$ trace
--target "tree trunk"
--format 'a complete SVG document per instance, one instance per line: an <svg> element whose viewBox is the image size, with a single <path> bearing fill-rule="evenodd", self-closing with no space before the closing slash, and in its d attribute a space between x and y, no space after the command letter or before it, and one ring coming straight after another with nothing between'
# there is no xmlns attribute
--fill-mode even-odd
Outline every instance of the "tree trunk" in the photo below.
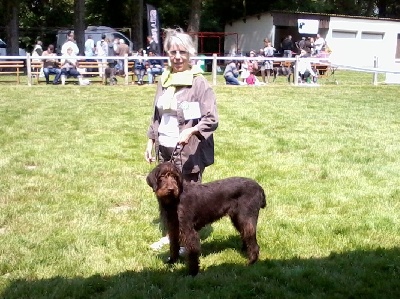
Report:
<svg viewBox="0 0 400 299"><path fill-rule="evenodd" d="M191 5L191 7L189 19L187 31L190 32L199 32L200 28L201 9L202 5L202 1L200 0L192 0ZM194 37L195 48L198 50L198 37L196 34Z"/></svg>
<svg viewBox="0 0 400 299"><path fill-rule="evenodd" d="M143 25L144 7L143 0L133 0L132 3L132 9L131 13L132 17L131 19L132 33L132 42L133 40L135 50L138 50L139 48L143 48Z"/></svg>
<svg viewBox="0 0 400 299"><path fill-rule="evenodd" d="M378 13L379 13L378 16L381 17L387 17L387 1L385 0L379 0L377 1Z"/></svg>
<svg viewBox="0 0 400 299"><path fill-rule="evenodd" d="M6 29L7 55L19 55L19 0L5 0L6 15L5 13L6 21L5 19Z"/></svg>
<svg viewBox="0 0 400 299"><path fill-rule="evenodd" d="M74 0L74 10L75 14L74 19L74 33L78 48L79 48L79 55L84 55L85 32L85 1L83 0Z"/></svg>

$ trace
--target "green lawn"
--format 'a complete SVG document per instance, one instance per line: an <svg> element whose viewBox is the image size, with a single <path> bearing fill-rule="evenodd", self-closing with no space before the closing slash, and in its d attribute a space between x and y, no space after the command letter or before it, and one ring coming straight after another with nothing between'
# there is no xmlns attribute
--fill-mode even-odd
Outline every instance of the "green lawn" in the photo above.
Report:
<svg viewBox="0 0 400 299"><path fill-rule="evenodd" d="M143 155L155 86L103 86L96 84L88 86L31 86L0 83L0 298L338 298L400 298L400 102L398 97L400 86L372 85L372 74L337 71L335 78L338 84L320 79L321 86L314 88L289 86L282 77L276 83L260 87L225 87L220 76L216 87L220 124L216 134L216 163L205 171L204 180L209 181L230 176L246 176L256 179L267 192L267 208L261 211L257 236L261 249L259 263L246 267L246 257L240 253L240 239L227 218L214 223L212 229L202 232L201 273L195 278L187 276L184 262L168 268L163 262L167 256L167 247L158 253L148 247L160 237L157 201L144 179L153 166L144 161Z"/></svg>

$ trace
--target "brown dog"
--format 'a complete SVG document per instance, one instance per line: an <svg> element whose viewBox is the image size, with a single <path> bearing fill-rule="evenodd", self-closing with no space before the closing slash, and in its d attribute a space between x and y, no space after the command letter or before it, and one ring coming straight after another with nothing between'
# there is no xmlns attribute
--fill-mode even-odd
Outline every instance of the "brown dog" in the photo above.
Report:
<svg viewBox="0 0 400 299"><path fill-rule="evenodd" d="M165 220L170 240L170 263L176 262L179 256L179 248L181 243L186 249L190 276L195 276L199 270L200 240L198 232L202 227L219 219L226 215L230 217L233 224L240 234L242 241L242 249L247 252L248 264L254 264L259 258L259 248L256 237L256 232L259 210L267 205L263 188L252 179L240 177L232 177L204 184L190 183L184 181L178 168L172 162L164 162L154 168L147 177L147 184L153 188L159 203L161 217Z"/></svg>

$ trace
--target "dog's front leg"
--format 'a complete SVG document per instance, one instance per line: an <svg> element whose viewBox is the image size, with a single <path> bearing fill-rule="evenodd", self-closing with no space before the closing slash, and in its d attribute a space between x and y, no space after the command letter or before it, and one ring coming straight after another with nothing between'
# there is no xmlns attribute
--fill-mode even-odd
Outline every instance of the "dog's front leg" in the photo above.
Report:
<svg viewBox="0 0 400 299"><path fill-rule="evenodd" d="M179 247L180 249L179 240L179 223L176 211L169 211L171 212L167 212L167 229L169 237L170 245L170 256L167 261L167 262L171 264L176 262L178 260L179 256Z"/></svg>
<svg viewBox="0 0 400 299"><path fill-rule="evenodd" d="M199 271L199 259L201 247L200 242L200 238L199 234L194 228L190 228L185 230L185 229L181 232L183 244L187 252L187 258L189 274L193 276L197 275Z"/></svg>

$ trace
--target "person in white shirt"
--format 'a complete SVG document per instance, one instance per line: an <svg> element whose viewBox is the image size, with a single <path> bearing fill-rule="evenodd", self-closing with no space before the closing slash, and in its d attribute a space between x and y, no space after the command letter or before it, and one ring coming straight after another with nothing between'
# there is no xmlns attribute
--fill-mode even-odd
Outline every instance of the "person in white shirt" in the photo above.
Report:
<svg viewBox="0 0 400 299"><path fill-rule="evenodd" d="M65 85L66 77L72 76L78 79L80 85L87 85L87 82L83 80L82 76L78 70L77 71L78 64L77 55L73 52L73 48L69 47L68 49L67 47L67 53L64 55L62 55L61 64L61 79L62 85Z"/></svg>
<svg viewBox="0 0 400 299"><path fill-rule="evenodd" d="M107 62L106 58L104 57L108 56L108 42L107 38L105 34L102 34L101 40L97 41L96 46L96 55L102 59L98 59L98 62L99 76L103 76L104 74L105 66L105 62Z"/></svg>
<svg viewBox="0 0 400 299"><path fill-rule="evenodd" d="M73 54L78 55L79 53L79 49L75 41L74 36L74 32L72 31L68 31L67 36L67 41L62 45L61 52L62 55L66 55L67 54L67 50L68 48L72 48Z"/></svg>
<svg viewBox="0 0 400 299"><path fill-rule="evenodd" d="M317 75L313 68L312 67L310 62L308 58L307 52L305 50L301 50L301 53L297 69L299 73L302 83L315 83L316 81Z"/></svg>
<svg viewBox="0 0 400 299"><path fill-rule="evenodd" d="M325 44L325 42L324 38L319 35L321 34L317 34L316 41L315 39L314 44L315 54L319 54L320 53L322 49Z"/></svg>
<svg viewBox="0 0 400 299"><path fill-rule="evenodd" d="M91 35L88 35L88 39L85 42L85 56L90 57L94 56L94 40L93 40Z"/></svg>

